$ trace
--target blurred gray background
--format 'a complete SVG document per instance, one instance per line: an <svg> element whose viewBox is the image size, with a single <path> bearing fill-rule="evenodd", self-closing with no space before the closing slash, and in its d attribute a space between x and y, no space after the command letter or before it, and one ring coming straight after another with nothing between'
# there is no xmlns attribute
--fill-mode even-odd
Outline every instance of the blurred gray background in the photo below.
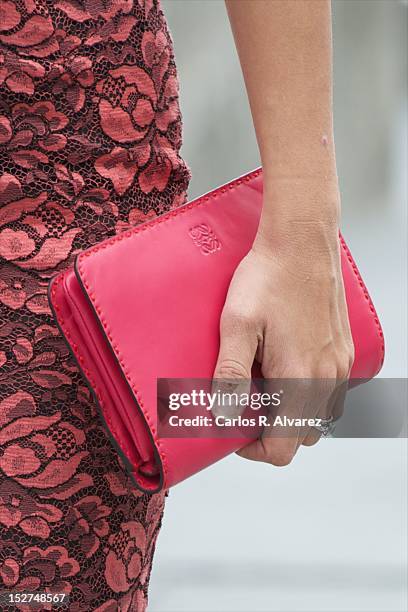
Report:
<svg viewBox="0 0 408 612"><path fill-rule="evenodd" d="M407 441L403 439L328 439L309 449L302 449L290 467L279 468L247 462L232 456L170 491L151 581L150 612L319 612L392 612L407 611ZM370 291L384 328L387 348L383 377L407 377L407 362L407 3L394 0L333 0L335 125L338 167L343 205L343 231ZM173 37L181 87L181 106L184 123L184 142L182 154L192 169L190 199L259 165L259 157L244 85L223 0L161 0Z"/></svg>

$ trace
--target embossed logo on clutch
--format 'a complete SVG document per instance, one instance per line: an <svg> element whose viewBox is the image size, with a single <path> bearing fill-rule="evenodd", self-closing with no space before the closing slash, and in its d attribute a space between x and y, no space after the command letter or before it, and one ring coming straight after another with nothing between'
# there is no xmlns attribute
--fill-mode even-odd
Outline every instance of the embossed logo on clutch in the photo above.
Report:
<svg viewBox="0 0 408 612"><path fill-rule="evenodd" d="M201 223L198 225L196 225L190 229L188 233L189 233L195 245L199 248L203 255L208 255L215 252L220 250L221 244L211 227L205 223Z"/></svg>
<svg viewBox="0 0 408 612"><path fill-rule="evenodd" d="M221 248L221 244L219 240L212 229L206 223L202 223L193 227L189 230L189 234L193 241L196 246L201 250L202 254L207 255L213 253L217 251Z"/></svg>

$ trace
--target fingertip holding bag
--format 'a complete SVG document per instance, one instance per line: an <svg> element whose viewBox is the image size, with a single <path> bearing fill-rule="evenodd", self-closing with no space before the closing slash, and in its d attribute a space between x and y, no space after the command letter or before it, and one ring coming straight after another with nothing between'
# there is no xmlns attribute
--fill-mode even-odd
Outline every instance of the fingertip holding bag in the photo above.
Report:
<svg viewBox="0 0 408 612"><path fill-rule="evenodd" d="M262 206L262 172L259 168L157 218L110 238L78 255L74 266L52 278L49 287L49 298L56 321L91 389L108 432L136 486L142 490L153 493L172 486L247 444L250 440L230 438L159 438L157 428L157 378L212 378L219 347L219 321L229 284L236 267L249 250L256 234ZM380 371L384 357L384 343L380 323L369 295L344 239L340 236L342 270L350 322L355 348L355 359L351 375L353 379L370 379Z"/></svg>

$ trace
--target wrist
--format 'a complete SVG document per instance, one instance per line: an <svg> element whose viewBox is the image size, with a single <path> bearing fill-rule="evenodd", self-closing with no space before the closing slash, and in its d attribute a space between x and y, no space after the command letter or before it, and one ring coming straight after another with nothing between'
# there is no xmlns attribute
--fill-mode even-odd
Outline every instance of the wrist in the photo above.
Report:
<svg viewBox="0 0 408 612"><path fill-rule="evenodd" d="M298 170L287 169L286 173L274 173L270 170L263 169L263 215L267 218L289 219L302 217L307 218L319 218L332 220L334 217L339 218L340 212L340 194L338 177L335 167L330 166L330 168L321 168L321 174L307 173L302 173Z"/></svg>
<svg viewBox="0 0 408 612"><path fill-rule="evenodd" d="M272 225L261 221L254 240L254 246L264 251L266 255L268 251L275 253L279 252L302 256L309 253L314 256L328 252L333 252L338 250L338 246L339 228L337 220L324 220L317 218L294 218L281 221Z"/></svg>
<svg viewBox="0 0 408 612"><path fill-rule="evenodd" d="M337 173L331 172L322 177L308 176L301 176L295 173L284 176L276 176L272 179L268 178L264 180L263 197L263 204L258 233L262 235L265 243L270 241L272 246L289 235L295 240L302 240L307 239L315 234L317 238L321 236L336 238L336 242L340 221L341 201Z"/></svg>
<svg viewBox="0 0 408 612"><path fill-rule="evenodd" d="M308 225L296 223L287 227L287 233L281 231L272 235L263 233L262 228L258 231L252 246L252 251L265 262L269 261L280 268L285 275L299 281L310 281L333 280L341 275L339 240L337 226L330 228L314 223L312 227Z"/></svg>
<svg viewBox="0 0 408 612"><path fill-rule="evenodd" d="M298 206L290 206L287 200L281 205L277 202L272 203L264 201L264 206L256 236L253 245L253 250L267 257L278 259L285 268L289 268L302 275L307 274L326 273L330 270L338 269L339 263L339 232L340 200L337 194L333 194L330 199L327 195L323 202L321 198L307 203L298 201Z"/></svg>

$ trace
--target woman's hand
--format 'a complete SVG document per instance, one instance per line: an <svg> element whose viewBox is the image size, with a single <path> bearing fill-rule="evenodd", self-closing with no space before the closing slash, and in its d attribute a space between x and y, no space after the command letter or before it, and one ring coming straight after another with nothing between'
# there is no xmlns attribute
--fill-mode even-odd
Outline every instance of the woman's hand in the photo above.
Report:
<svg viewBox="0 0 408 612"><path fill-rule="evenodd" d="M261 363L264 378L295 378L310 381L309 388L293 383L289 397L285 396L281 408L292 416L326 418L341 412L344 379L348 376L353 359L353 346L350 332L341 273L338 234L340 203L335 154L332 103L332 45L330 0L300 0L296 2L255 0L225 0L243 72L263 166L264 198L262 215L257 236L252 249L236 270L230 286L221 321L221 347L214 378L249 378L254 357ZM241 456L282 465L289 462L300 444L312 444L320 437L316 428L289 433L286 437L267 435L240 451ZM325 383L320 386L315 381L319 379Z"/></svg>
<svg viewBox="0 0 408 612"><path fill-rule="evenodd" d="M268 379L282 379L295 378L307 380L324 379L324 398L320 389L314 400L301 396L305 389L299 384L292 398L286 397L283 408L290 417L329 418L335 412L336 418L342 411L338 385L348 377L353 361L353 345L348 318L341 272L337 223L335 219L324 222L303 220L284 223L274 231L263 232L261 228L251 250L238 266L230 285L220 324L221 343L214 378L227 379L249 379L254 358L261 364L263 376ZM245 458L267 462L277 465L285 465L290 462L300 444L311 445L321 436L314 428L276 437L267 434L238 452Z"/></svg>
<svg viewBox="0 0 408 612"><path fill-rule="evenodd" d="M232 280L221 321L221 346L214 378L249 378L254 357L261 362L263 375L268 378L300 378L310 382L307 399L303 397L302 386L292 385L293 394L283 400L282 409L290 412L290 416L325 417L340 413L345 384L338 385L348 376L353 359L353 346L349 326L340 265L338 230L340 203L335 155L332 100L332 41L330 0L298 0L292 3L285 0L225 0L244 78L263 166L264 198L260 227L252 249L238 267ZM282 437L265 436L240 451L241 456L282 465L289 462L300 444L313 444L320 434L314 429ZM313 399L317 379L327 381L318 388L317 398Z"/></svg>

